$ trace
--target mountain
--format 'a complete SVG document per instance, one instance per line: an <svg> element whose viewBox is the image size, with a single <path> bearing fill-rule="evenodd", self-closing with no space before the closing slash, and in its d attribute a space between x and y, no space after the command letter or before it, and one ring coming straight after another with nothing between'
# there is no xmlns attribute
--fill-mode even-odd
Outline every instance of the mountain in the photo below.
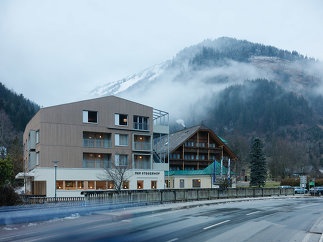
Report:
<svg viewBox="0 0 323 242"><path fill-rule="evenodd" d="M302 55L295 51L282 50L275 47L224 37L213 40L206 40L196 45L185 48L172 59L151 67L139 73L97 88L92 92L98 96L116 95L149 105L164 110L169 111L172 122L172 131L181 128L180 122L187 126L204 123L229 140L233 149L240 154L241 160L247 161L246 149L252 137L258 136L264 139L272 175L282 177L307 170L315 173L323 164L323 62ZM277 152L287 154L283 161L278 161ZM281 169L276 168L275 162L283 165ZM285 144L277 147L276 143Z"/></svg>
<svg viewBox="0 0 323 242"><path fill-rule="evenodd" d="M25 98L22 94L18 94L11 90L7 89L0 81L0 145L8 148L13 141L16 136L18 137L21 143L22 137L22 133L24 130L26 125L38 110L39 106L31 101Z"/></svg>

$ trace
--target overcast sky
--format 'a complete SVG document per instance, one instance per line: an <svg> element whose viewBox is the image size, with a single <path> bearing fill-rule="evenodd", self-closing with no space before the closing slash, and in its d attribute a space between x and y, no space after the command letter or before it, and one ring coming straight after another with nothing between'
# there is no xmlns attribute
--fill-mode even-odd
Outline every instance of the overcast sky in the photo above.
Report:
<svg viewBox="0 0 323 242"><path fill-rule="evenodd" d="M305 55L323 60L323 1L297 0L284 1L236 0L184 1L169 0L151 1L131 0L127 1L89 0L34 0L0 0L0 82L42 106L48 106L91 98L89 92L96 87L109 82L121 79L151 66L172 58L177 52L188 46L196 44L206 39L212 39L224 36L233 37L275 46L282 49L295 50Z"/></svg>

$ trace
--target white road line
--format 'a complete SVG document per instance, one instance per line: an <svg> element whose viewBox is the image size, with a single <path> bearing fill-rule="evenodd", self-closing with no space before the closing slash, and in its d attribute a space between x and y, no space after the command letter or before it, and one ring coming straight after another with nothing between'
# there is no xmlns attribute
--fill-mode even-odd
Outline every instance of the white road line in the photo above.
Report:
<svg viewBox="0 0 323 242"><path fill-rule="evenodd" d="M252 212L245 215L250 215L255 214L260 212L262 211L254 211L256 212Z"/></svg>
<svg viewBox="0 0 323 242"><path fill-rule="evenodd" d="M172 242L178 240L178 238L174 238L172 239L165 242Z"/></svg>
<svg viewBox="0 0 323 242"><path fill-rule="evenodd" d="M203 228L205 230L209 229L216 226L220 225L224 223L226 223L232 220L226 220L219 223L215 224L214 224L210 226Z"/></svg>

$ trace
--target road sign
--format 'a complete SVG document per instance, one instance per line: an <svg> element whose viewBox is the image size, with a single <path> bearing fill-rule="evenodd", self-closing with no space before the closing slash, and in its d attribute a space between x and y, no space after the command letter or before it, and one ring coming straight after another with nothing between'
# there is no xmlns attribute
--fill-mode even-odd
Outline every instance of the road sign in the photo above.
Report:
<svg viewBox="0 0 323 242"><path fill-rule="evenodd" d="M313 181L309 182L309 184L310 186L314 186L315 185L314 181Z"/></svg>
<svg viewBox="0 0 323 242"><path fill-rule="evenodd" d="M300 183L302 184L306 184L307 182L307 177L305 176L300 176Z"/></svg>

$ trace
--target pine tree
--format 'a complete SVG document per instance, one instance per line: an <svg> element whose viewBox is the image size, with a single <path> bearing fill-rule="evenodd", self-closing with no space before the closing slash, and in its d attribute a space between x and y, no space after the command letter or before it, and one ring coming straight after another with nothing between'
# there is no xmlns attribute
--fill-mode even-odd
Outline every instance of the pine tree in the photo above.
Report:
<svg viewBox="0 0 323 242"><path fill-rule="evenodd" d="M255 138L252 143L250 153L249 155L250 159L250 168L251 172L250 177L250 186L256 186L260 187L265 185L265 183L267 175L267 171L266 160L263 150L263 145L262 141L258 138Z"/></svg>

